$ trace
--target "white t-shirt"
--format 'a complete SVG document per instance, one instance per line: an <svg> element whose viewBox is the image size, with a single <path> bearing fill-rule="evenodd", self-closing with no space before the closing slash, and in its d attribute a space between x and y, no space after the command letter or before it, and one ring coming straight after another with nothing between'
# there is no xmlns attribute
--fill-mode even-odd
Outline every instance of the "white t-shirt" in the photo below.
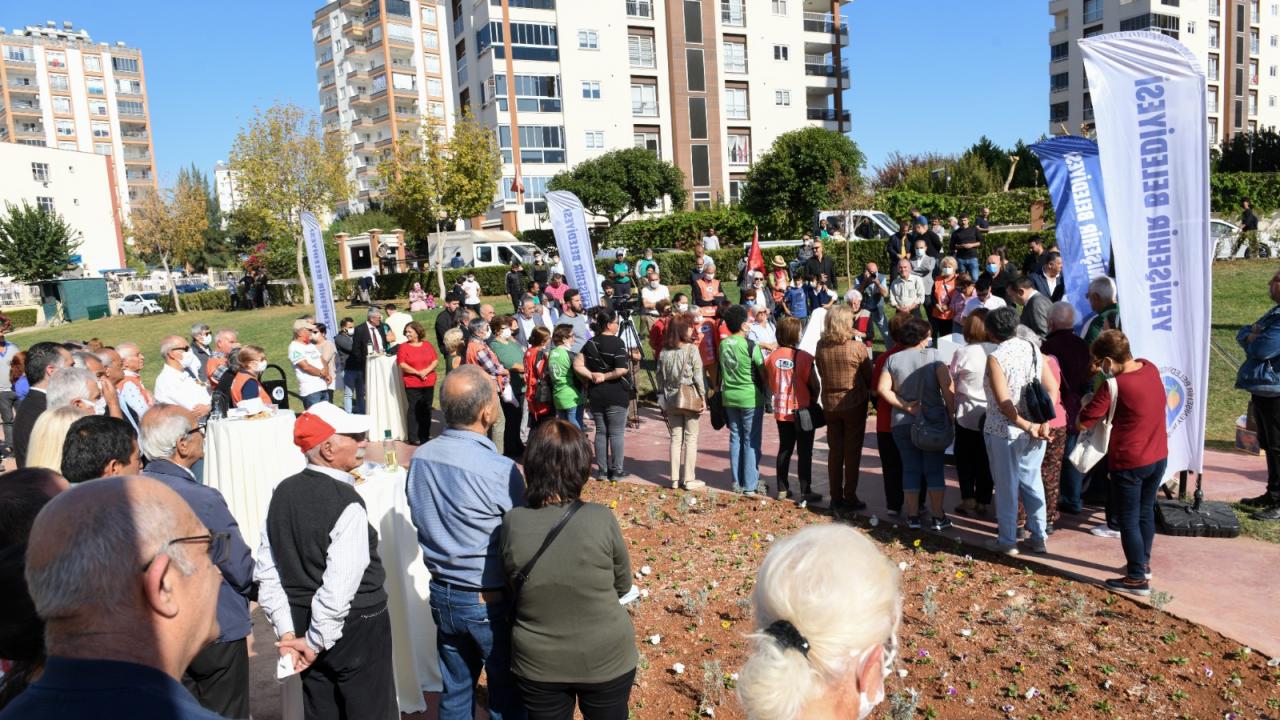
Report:
<svg viewBox="0 0 1280 720"><path fill-rule="evenodd" d="M962 319L967 318L973 311L984 307L990 311L1006 307L1006 302L1001 298L992 293L990 294L985 302L976 296L969 298L963 308L961 315Z"/></svg>
<svg viewBox="0 0 1280 720"><path fill-rule="evenodd" d="M717 235L709 235L702 238L704 250L708 251L719 250L720 248L720 241Z"/></svg>
<svg viewBox="0 0 1280 720"><path fill-rule="evenodd" d="M324 378L307 374L296 368L297 364L304 363L316 369L324 369L321 352L318 347L310 343L303 343L293 340L288 347L288 355L290 364L294 366L299 388L298 392L300 396L305 396L328 389L328 385Z"/></svg>
<svg viewBox="0 0 1280 720"><path fill-rule="evenodd" d="M670 293L668 288L664 285L660 284L655 288L650 288L647 282L641 288L642 301L646 305L654 305L661 300L665 299L670 300ZM650 314L656 314L656 311L646 311Z"/></svg>
<svg viewBox="0 0 1280 720"><path fill-rule="evenodd" d="M403 312L397 311L385 317L384 324L395 333L397 343L404 340L405 327L414 320L411 314Z"/></svg>
<svg viewBox="0 0 1280 720"><path fill-rule="evenodd" d="M461 287L465 295L464 304L471 305L475 305L480 303L480 287L479 282L468 280L462 283Z"/></svg>

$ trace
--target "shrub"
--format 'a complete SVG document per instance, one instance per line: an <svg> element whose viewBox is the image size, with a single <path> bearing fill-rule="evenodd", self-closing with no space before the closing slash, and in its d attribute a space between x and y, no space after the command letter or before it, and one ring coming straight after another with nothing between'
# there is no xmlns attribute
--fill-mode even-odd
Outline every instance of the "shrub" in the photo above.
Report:
<svg viewBox="0 0 1280 720"><path fill-rule="evenodd" d="M1241 200L1248 199L1253 205L1255 212L1266 213L1280 209L1280 173L1215 173L1210 176L1211 209L1215 212L1229 215L1239 213Z"/></svg>
<svg viewBox="0 0 1280 720"><path fill-rule="evenodd" d="M936 193L923 193L902 189L887 190L876 194L875 209L880 210L899 220L907 218L911 208L916 207L929 218L955 216L965 211L976 217L982 207L990 207L992 224L1030 224L1030 205L1037 200L1045 202L1045 223L1052 224L1054 220L1053 208L1046 188L1012 190L1007 193L991 193L980 195L951 195Z"/></svg>
<svg viewBox="0 0 1280 720"><path fill-rule="evenodd" d="M21 309L11 310L3 313L10 321L14 329L36 326L38 311L34 308Z"/></svg>
<svg viewBox="0 0 1280 720"><path fill-rule="evenodd" d="M707 228L715 228L723 247L751 240L754 222L746 212L736 206L722 206L708 210L673 213L663 217L622 223L610 229L601 247L624 247L633 253L642 252L646 247L692 250L693 243L699 241Z"/></svg>

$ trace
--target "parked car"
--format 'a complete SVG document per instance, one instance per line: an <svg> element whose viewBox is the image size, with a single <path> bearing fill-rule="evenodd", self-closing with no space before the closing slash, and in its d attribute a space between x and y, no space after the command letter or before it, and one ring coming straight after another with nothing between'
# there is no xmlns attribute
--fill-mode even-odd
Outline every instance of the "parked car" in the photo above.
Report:
<svg viewBox="0 0 1280 720"><path fill-rule="evenodd" d="M1214 258L1219 260L1241 258L1251 259L1255 257L1262 258L1280 257L1280 246L1272 238L1269 232L1259 231L1256 252L1240 236L1240 227L1228 221L1214 218L1210 220L1210 238L1213 243Z"/></svg>
<svg viewBox="0 0 1280 720"><path fill-rule="evenodd" d="M213 288L205 282L197 282L195 283L186 283L176 285L177 292L180 294L187 294L212 290Z"/></svg>
<svg viewBox="0 0 1280 720"><path fill-rule="evenodd" d="M158 302L159 293L131 293L124 296L117 305L117 315L149 315L155 313L163 313L162 309Z"/></svg>

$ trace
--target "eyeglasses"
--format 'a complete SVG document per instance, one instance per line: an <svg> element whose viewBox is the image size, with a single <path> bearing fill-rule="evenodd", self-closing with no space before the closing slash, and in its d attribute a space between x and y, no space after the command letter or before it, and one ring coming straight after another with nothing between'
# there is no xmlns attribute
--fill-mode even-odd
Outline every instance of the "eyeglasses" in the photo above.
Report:
<svg viewBox="0 0 1280 720"><path fill-rule="evenodd" d="M180 350L185 352L190 350L190 346L188 345L189 346L177 347L173 348L170 352L174 350Z"/></svg>
<svg viewBox="0 0 1280 720"><path fill-rule="evenodd" d="M142 568L142 572L146 572L155 560L166 553L171 546L179 544L194 544L209 543L208 553L211 563L216 566L226 562L229 557L230 547L230 533L210 533L205 535L181 537L169 540L162 544L158 551Z"/></svg>
<svg viewBox="0 0 1280 720"><path fill-rule="evenodd" d="M363 442L367 439L367 433L338 433L343 436L352 440L358 443Z"/></svg>
<svg viewBox="0 0 1280 720"><path fill-rule="evenodd" d="M207 421L202 421L182 434L182 439L196 433L206 433Z"/></svg>

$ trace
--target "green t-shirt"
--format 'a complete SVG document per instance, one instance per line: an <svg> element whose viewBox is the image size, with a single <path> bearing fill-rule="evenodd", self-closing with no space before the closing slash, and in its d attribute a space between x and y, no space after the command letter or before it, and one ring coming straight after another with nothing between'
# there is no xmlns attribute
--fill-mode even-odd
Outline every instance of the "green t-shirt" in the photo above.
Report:
<svg viewBox="0 0 1280 720"><path fill-rule="evenodd" d="M572 369L572 357L565 347L557 347L551 351L548 360L551 371L553 387L553 401L557 410L566 410L573 409L584 404L584 398Z"/></svg>
<svg viewBox="0 0 1280 720"><path fill-rule="evenodd" d="M745 408L756 408L764 406L764 396L753 380L752 365L763 370L764 360L763 353L758 345L754 346L752 356L748 358L747 339L741 335L733 335L720 342L720 357L723 403L724 407Z"/></svg>
<svg viewBox="0 0 1280 720"><path fill-rule="evenodd" d="M488 345L503 366L509 370L514 366L523 364L523 349L519 343L513 340L506 343L495 341ZM510 376L513 392L517 398L522 397L524 390L524 376L520 373L512 372Z"/></svg>
<svg viewBox="0 0 1280 720"><path fill-rule="evenodd" d="M630 283L629 266L626 262L620 261L612 265L616 283Z"/></svg>

